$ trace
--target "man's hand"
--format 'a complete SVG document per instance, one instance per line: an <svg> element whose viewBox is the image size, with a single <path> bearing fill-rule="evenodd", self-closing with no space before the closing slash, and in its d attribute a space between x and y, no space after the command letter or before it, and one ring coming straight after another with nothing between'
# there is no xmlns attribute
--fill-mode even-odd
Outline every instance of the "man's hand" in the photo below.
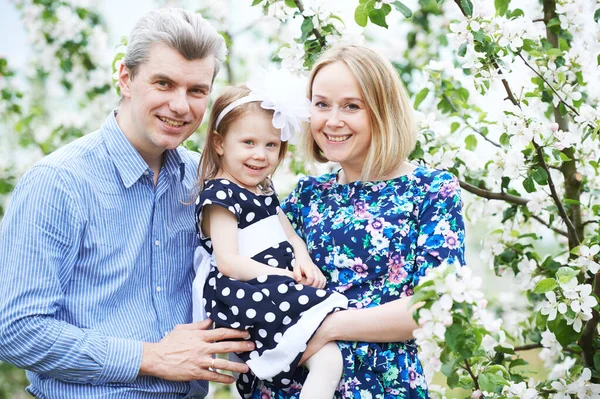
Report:
<svg viewBox="0 0 600 399"><path fill-rule="evenodd" d="M305 259L297 258L296 257L293 271L294 279L299 283L317 288L325 288L326 282L326 278L318 267L314 264L310 258Z"/></svg>
<svg viewBox="0 0 600 399"><path fill-rule="evenodd" d="M233 339L245 338L249 336L248 331L222 328L209 330L213 320L208 319L201 322L176 326L174 330L157 343L144 343L143 354L140 369L140 375L150 375L161 378L174 381L207 380L222 383L233 383L235 378L209 369L214 366L215 370L225 370L243 373L248 371L247 365L218 358L213 359L214 355L219 353L242 352L254 350L254 343L247 341L227 341Z"/></svg>

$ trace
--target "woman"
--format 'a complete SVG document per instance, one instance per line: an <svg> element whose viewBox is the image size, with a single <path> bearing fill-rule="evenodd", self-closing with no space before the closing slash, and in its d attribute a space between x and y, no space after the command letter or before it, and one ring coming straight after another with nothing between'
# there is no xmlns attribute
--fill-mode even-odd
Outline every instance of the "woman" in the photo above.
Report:
<svg viewBox="0 0 600 399"><path fill-rule="evenodd" d="M308 155L321 162L332 161L342 165L338 172L302 179L282 206L300 237L304 239L314 262L322 269L328 281L327 288L343 293L349 300L349 310L337 312L329 316L312 338L305 353L306 358L330 341L337 341L344 358L344 373L336 394L337 398L423 398L428 396L426 383L411 334L416 327L409 304L413 289L427 270L444 262L464 264L464 228L461 210L462 203L457 180L450 173L414 166L406 161L417 142L411 104L394 68L385 58L364 46L344 45L329 49L315 65L309 79L308 96L312 103L310 131L305 144ZM266 383L254 394L255 398L275 398L294 397L292 393L278 391ZM298 376L298 390L303 376Z"/></svg>

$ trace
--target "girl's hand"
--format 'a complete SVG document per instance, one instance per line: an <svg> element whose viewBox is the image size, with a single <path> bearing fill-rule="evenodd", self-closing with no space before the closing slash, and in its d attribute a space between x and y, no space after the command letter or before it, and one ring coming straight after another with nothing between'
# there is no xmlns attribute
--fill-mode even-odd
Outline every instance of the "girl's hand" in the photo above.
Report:
<svg viewBox="0 0 600 399"><path fill-rule="evenodd" d="M343 310L336 312L331 314L325 318L323 322L319 328L314 334L308 343L305 351L299 363L300 366L313 355L326 345L328 342L335 341L334 337L330 334L331 326L335 324L333 320L337 313L344 312Z"/></svg>
<svg viewBox="0 0 600 399"><path fill-rule="evenodd" d="M325 288L326 282L326 278L318 267L310 259L300 259L296 258L293 271L294 279L299 283L321 289Z"/></svg>

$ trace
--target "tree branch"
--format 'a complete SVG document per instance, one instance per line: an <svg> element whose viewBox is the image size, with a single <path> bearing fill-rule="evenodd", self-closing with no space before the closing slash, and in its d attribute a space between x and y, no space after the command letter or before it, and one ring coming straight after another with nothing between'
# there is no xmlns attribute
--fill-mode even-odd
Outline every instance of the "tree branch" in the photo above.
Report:
<svg viewBox="0 0 600 399"><path fill-rule="evenodd" d="M545 226L557 233L565 237L568 237L568 233L563 230L560 229L552 226L547 222L545 221L540 217L533 214L529 216Z"/></svg>
<svg viewBox="0 0 600 399"><path fill-rule="evenodd" d="M444 94L443 97L450 105L453 110L458 114L471 129L477 133L486 140L486 141L499 148L501 148L501 145L488 138L488 137L475 127L471 125L471 124L465 116L460 112L452 101L448 96Z"/></svg>
<svg viewBox="0 0 600 399"><path fill-rule="evenodd" d="M313 28L314 29L312 31L322 48L326 46L326 40L316 28ZM294 0L294 2L301 13L305 12L304 11L304 7L301 0ZM304 17L302 18L308 18L306 17L302 16Z"/></svg>
<svg viewBox="0 0 600 399"><path fill-rule="evenodd" d="M567 227L569 240L577 244L575 246L579 245L581 238L577 234L577 232L573 223L567 214L563 204L558 194L551 175L550 170L544 158L544 155L541 147L536 143L535 138L531 141L535 148L541 165L543 169L547 172L548 176L548 184L551 192L551 196L553 199L557 207L559 212L559 216L563 219Z"/></svg>
<svg viewBox="0 0 600 399"><path fill-rule="evenodd" d="M521 351L534 349L543 348L543 347L544 346L539 343L535 344L530 344L519 346L514 348L515 351Z"/></svg>
<svg viewBox="0 0 600 399"><path fill-rule="evenodd" d="M504 192L494 192L474 186L464 181L460 180L459 181L460 186L465 190L480 197L492 200L501 200L521 206L525 206L529 200L525 198L512 195L508 194Z"/></svg>
<svg viewBox="0 0 600 399"><path fill-rule="evenodd" d="M593 344L600 318L600 314L596 310L592 310L592 319L588 320L585 324L582 335L577 343L582 349L583 359L587 367L594 369L594 355L596 351ZM600 273L596 273L594 277L594 293L597 297L600 296ZM596 382L598 382L596 378Z"/></svg>
<svg viewBox="0 0 600 399"><path fill-rule="evenodd" d="M473 380L475 389L481 391L481 389L480 389L477 376L475 376L470 367L469 363L467 359L465 359L465 368ZM482 394L480 398L482 399L485 397Z"/></svg>

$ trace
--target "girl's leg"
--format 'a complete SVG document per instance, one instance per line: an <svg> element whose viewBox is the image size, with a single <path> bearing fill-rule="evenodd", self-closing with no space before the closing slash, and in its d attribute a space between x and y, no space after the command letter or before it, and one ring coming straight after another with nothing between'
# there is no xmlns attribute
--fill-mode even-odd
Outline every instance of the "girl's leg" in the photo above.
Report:
<svg viewBox="0 0 600 399"><path fill-rule="evenodd" d="M309 372L300 394L300 399L332 399L342 376L343 366L343 361L341 353L336 342L330 342L322 348L307 360L305 364Z"/></svg>

